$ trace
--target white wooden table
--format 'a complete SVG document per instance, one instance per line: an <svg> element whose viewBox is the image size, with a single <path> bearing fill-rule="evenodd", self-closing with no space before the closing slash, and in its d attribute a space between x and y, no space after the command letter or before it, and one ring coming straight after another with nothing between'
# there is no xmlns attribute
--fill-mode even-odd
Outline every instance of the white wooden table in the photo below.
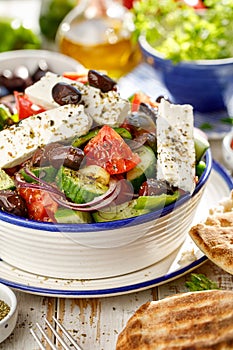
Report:
<svg viewBox="0 0 233 350"><path fill-rule="evenodd" d="M65 326L83 347L84 350L114 350L118 334L125 325L128 319L140 305L150 300L156 300L175 293L186 291L185 285L185 278L189 278L189 274L186 276L158 287L135 293L114 297L87 299L74 299L54 298L25 294L21 292L16 292L19 304L19 315L17 325L12 335L0 345L0 350L37 350L38 348L34 340L29 332L29 328L34 326L37 321L44 326L43 318L46 317L51 321L51 316L56 314ZM206 262L194 272L206 274L210 278L218 282L219 287L233 290L233 276L227 274L210 262Z"/></svg>
<svg viewBox="0 0 233 350"><path fill-rule="evenodd" d="M29 329L35 326L36 321L44 326L44 316L51 320L52 315L56 315L82 346L84 350L114 350L118 335L125 325L127 321L140 305L150 300L155 300L160 299L178 292L187 291L185 287L185 281L190 278L190 272L186 275L165 284L139 292L135 292L119 296L99 298L63 298L34 295L16 291L19 307L19 315L17 324L15 329L11 336L0 345L0 350L38 350L38 346L30 334ZM217 282L220 288L224 288L233 290L233 276L225 272L209 261L195 269L195 273L204 273L211 279ZM215 159L221 160L221 140L210 143Z"/></svg>

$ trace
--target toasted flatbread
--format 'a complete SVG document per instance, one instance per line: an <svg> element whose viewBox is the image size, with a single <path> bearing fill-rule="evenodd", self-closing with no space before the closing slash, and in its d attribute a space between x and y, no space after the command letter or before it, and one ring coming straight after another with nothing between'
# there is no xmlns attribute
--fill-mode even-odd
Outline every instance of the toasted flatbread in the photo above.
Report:
<svg viewBox="0 0 233 350"><path fill-rule="evenodd" d="M148 302L140 307L129 320L125 327L119 335L117 341L116 350L226 350L233 349L233 291L221 290L208 290L210 291L190 292L178 294L156 301Z"/></svg>
<svg viewBox="0 0 233 350"><path fill-rule="evenodd" d="M229 198L225 199L219 203L216 207L211 209L210 213L205 222L197 224L190 229L189 233L191 237L196 244L200 249L210 260L223 269L233 275L233 191L232 191Z"/></svg>

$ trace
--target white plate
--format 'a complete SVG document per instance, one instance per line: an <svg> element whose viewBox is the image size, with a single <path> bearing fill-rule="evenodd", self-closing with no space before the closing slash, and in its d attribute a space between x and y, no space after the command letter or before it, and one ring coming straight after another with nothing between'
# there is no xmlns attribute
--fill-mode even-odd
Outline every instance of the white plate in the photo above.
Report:
<svg viewBox="0 0 233 350"><path fill-rule="evenodd" d="M175 279L191 271L204 263L207 259L197 248L187 234L187 239L181 248L162 261L140 271L116 277L92 280L76 280L56 279L35 275L15 268L0 260L0 282L1 282L11 287L28 293L42 295L79 298L88 297L98 297L118 295L144 290L164 283ZM194 224L203 217L203 213L207 213L209 208L217 203L221 199L229 195L229 191L233 188L233 180L228 174L222 166L214 162L211 176L205 192L194 219ZM194 250L197 259L181 267L178 262L183 252Z"/></svg>

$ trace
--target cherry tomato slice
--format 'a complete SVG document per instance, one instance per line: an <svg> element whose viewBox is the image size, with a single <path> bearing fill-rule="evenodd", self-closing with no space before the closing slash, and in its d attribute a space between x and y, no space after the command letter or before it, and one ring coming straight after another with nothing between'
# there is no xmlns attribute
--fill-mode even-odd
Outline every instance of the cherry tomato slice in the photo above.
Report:
<svg viewBox="0 0 233 350"><path fill-rule="evenodd" d="M58 207L58 204L50 197L49 193L45 192L46 191L36 189L28 188L19 188L18 190L21 197L26 201L29 217L30 219L40 221L46 221L56 222L55 217L54 219L54 214Z"/></svg>
<svg viewBox="0 0 233 350"><path fill-rule="evenodd" d="M132 152L130 148L119 134L109 126L105 125L100 130L97 135L88 142L84 149L86 156L87 164L94 164L98 165L102 167L111 174L119 174L124 173L135 167L141 160L137 154Z"/></svg>
<svg viewBox="0 0 233 350"><path fill-rule="evenodd" d="M24 93L20 93L16 91L15 90L14 95L16 103L16 108L19 116L19 120L21 120L33 115L40 113L45 111L45 109L31 102L28 98Z"/></svg>
<svg viewBox="0 0 233 350"><path fill-rule="evenodd" d="M84 84L87 84L88 80L88 71L86 71L82 73L74 72L65 72L63 73L63 77L73 80L80 82Z"/></svg>
<svg viewBox="0 0 233 350"><path fill-rule="evenodd" d="M133 97L132 100L132 104L131 108L132 112L134 112L138 111L140 104L140 103L144 103L148 104L153 107L158 107L158 103L152 100L149 96L142 92L136 92Z"/></svg>

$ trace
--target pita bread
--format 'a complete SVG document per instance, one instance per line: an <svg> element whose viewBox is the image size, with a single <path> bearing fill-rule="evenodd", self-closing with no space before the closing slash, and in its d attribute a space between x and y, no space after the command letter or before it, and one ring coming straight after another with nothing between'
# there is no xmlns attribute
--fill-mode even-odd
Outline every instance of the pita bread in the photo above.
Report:
<svg viewBox="0 0 233 350"><path fill-rule="evenodd" d="M223 269L233 275L233 191L232 191L229 198L225 199L221 202L216 207L211 209L209 215L204 223L200 223L196 225L191 228L189 233L191 237L196 244L200 249L210 260Z"/></svg>
<svg viewBox="0 0 233 350"><path fill-rule="evenodd" d="M158 301L154 301L148 302L140 307L129 320L123 330L119 335L117 341L116 350L224 350L233 349L233 291L213 290L208 291L192 292L177 294Z"/></svg>

